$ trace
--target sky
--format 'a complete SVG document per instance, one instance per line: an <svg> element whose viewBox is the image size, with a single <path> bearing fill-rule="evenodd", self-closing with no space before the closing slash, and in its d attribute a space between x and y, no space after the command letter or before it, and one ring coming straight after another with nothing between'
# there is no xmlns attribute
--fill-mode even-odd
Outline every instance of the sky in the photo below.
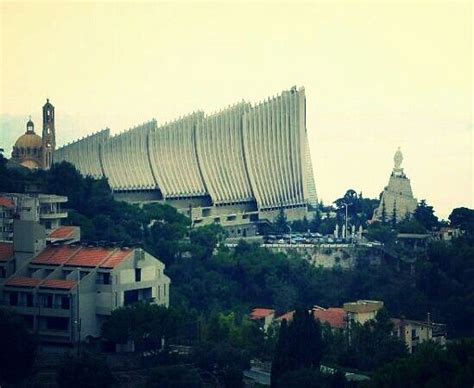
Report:
<svg viewBox="0 0 474 388"><path fill-rule="evenodd" d="M15 139L23 133L30 114L39 132L41 128L41 108L47 97L56 106L56 141L60 145L107 127L115 134L156 117L159 124L197 110L211 113L243 99L255 103L296 85L305 87L307 100L307 126L318 197L328 204L352 188L368 197L377 197L388 183L395 151L400 146L404 155L403 167L411 182L414 195L434 206L437 215L446 219L453 208L461 206L474 207L473 126L472 74L473 44L472 26L473 8L470 1L433 2L427 0L384 2L331 1L307 3L248 2L190 3L181 2L165 3L82 2L78 3L0 2L0 146L9 154Z"/></svg>

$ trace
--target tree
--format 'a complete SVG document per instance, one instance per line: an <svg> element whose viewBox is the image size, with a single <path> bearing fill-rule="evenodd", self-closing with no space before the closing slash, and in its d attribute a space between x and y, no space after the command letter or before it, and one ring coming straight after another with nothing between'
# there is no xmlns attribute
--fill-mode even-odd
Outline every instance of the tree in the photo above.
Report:
<svg viewBox="0 0 474 388"><path fill-rule="evenodd" d="M280 377L287 372L305 368L314 368L319 369L322 353L322 346L321 329L318 321L314 319L312 313L305 310L296 310L291 323L287 326L285 319L280 328L279 338L276 346L271 375L272 382L272 386L278 386Z"/></svg>
<svg viewBox="0 0 474 388"><path fill-rule="evenodd" d="M190 239L191 245L190 250L194 258L201 260L207 259L211 257L218 243L222 241L225 235L224 229L219 225L212 224L193 229L190 234Z"/></svg>
<svg viewBox="0 0 474 388"><path fill-rule="evenodd" d="M102 328L102 334L105 339L119 344L123 344L133 340L137 349L145 349L151 351L157 351L161 349L162 339L166 340L177 333L179 329L179 324L182 319L177 311L169 309L163 306L141 303L131 305L119 308L113 311L111 315L105 322Z"/></svg>
<svg viewBox="0 0 474 388"><path fill-rule="evenodd" d="M439 222L437 217L434 214L433 207L428 205L425 200L421 200L418 205L414 213L414 218L429 231L438 226Z"/></svg>
<svg viewBox="0 0 474 388"><path fill-rule="evenodd" d="M114 387L115 379L103 357L92 354L84 353L76 358L68 354L63 361L57 372L57 380L58 386L62 386L70 388L103 388Z"/></svg>
<svg viewBox="0 0 474 388"><path fill-rule="evenodd" d="M474 210L464 207L463 207L453 209L453 210L449 216L450 225L458 228L466 232L467 234L474 235Z"/></svg>
<svg viewBox="0 0 474 388"><path fill-rule="evenodd" d="M446 350L439 345L432 342L427 342L423 343L418 346L414 355L410 357L402 358L386 365L377 370L368 385L370 387L378 387L397 388L409 384L408 387L418 387L422 388L437 387L455 388L462 387L472 387L474 380L474 342L471 340L448 344Z"/></svg>
<svg viewBox="0 0 474 388"><path fill-rule="evenodd" d="M0 379L0 383L9 384L19 383L23 379L31 374L36 355L37 343L36 339L28 330L22 317L8 309L0 308Z"/></svg>
<svg viewBox="0 0 474 388"><path fill-rule="evenodd" d="M386 309L382 309L377 312L376 319L367 321L363 326L353 322L350 331L350 343L348 351L347 360L348 366L354 367L366 371L370 371L407 354L407 350L404 343L396 337L392 335L393 326Z"/></svg>
<svg viewBox="0 0 474 388"><path fill-rule="evenodd" d="M227 341L215 342L204 342L195 347L193 357L197 365L202 369L217 377L220 382L226 387L232 388L235 387L242 387L243 371L250 367L250 359L249 355L246 351L233 346Z"/></svg>
<svg viewBox="0 0 474 388"><path fill-rule="evenodd" d="M382 224L386 224L387 220L387 218L386 207L385 202L382 198L382 203L381 220Z"/></svg>
<svg viewBox="0 0 474 388"><path fill-rule="evenodd" d="M279 213L274 222L277 233L282 234L286 233L289 231L287 219L285 212L283 207L280 207Z"/></svg>

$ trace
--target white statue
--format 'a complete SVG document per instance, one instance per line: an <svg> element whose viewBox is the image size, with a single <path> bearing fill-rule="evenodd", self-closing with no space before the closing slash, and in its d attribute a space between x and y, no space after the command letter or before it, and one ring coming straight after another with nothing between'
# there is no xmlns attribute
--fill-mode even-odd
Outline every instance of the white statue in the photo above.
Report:
<svg viewBox="0 0 474 388"><path fill-rule="evenodd" d="M334 232L334 237L337 239L339 236L339 226L340 225L336 224Z"/></svg>
<svg viewBox="0 0 474 388"><path fill-rule="evenodd" d="M395 154L394 156L394 160L395 168L396 170L400 170L400 167L403 161L403 155L400 149L400 147L398 147L398 149Z"/></svg>

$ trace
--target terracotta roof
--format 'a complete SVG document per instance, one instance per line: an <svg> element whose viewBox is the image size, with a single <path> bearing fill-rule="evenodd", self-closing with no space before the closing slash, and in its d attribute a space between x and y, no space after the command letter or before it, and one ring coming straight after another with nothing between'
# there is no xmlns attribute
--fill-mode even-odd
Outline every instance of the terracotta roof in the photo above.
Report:
<svg viewBox="0 0 474 388"><path fill-rule="evenodd" d="M333 328L341 328L341 329L346 327L346 318L347 314L343 308L334 308L322 309L318 308L313 310L313 314L314 318L319 320L322 323L327 323Z"/></svg>
<svg viewBox="0 0 474 388"><path fill-rule="evenodd" d="M83 247L65 263L68 266L91 267L97 267L103 262L112 254L113 250L99 247L93 247L91 248L87 247Z"/></svg>
<svg viewBox="0 0 474 388"><path fill-rule="evenodd" d="M13 257L14 250L13 247L13 243L5 242L0 242L0 262L4 262L8 261L11 257Z"/></svg>
<svg viewBox="0 0 474 388"><path fill-rule="evenodd" d="M271 309L261 308L254 308L249 317L254 320L262 319L270 315L275 313L275 310Z"/></svg>
<svg viewBox="0 0 474 388"><path fill-rule="evenodd" d="M291 311L282 315L275 320L280 321L286 320L288 322L292 321L295 311Z"/></svg>
<svg viewBox="0 0 474 388"><path fill-rule="evenodd" d="M20 287L24 287L33 288L39 285L42 281L41 279L24 277L13 277L8 280L5 284L5 286Z"/></svg>
<svg viewBox="0 0 474 388"><path fill-rule="evenodd" d="M30 262L33 264L60 265L64 264L77 252L82 248L78 247L74 247L66 245L55 247L48 247L44 250Z"/></svg>
<svg viewBox="0 0 474 388"><path fill-rule="evenodd" d="M49 238L54 239L66 239L74 237L74 235L77 231L77 227L73 226L63 226L54 230L49 234Z"/></svg>
<svg viewBox="0 0 474 388"><path fill-rule="evenodd" d="M0 206L2 206L8 208L13 208L15 205L14 201L12 199L5 197L0 197Z"/></svg>
<svg viewBox="0 0 474 388"><path fill-rule="evenodd" d="M68 245L62 245L58 246L52 246L48 247L32 260L31 264L59 265L63 265L75 267L87 267L92 268L100 266L101 268L112 269L122 263L133 251L133 249L105 248L99 247L76 247Z"/></svg>
<svg viewBox="0 0 474 388"><path fill-rule="evenodd" d="M77 281L70 280L54 279L46 279L40 286L40 288L59 289L65 290L69 290L75 287L77 283Z"/></svg>
<svg viewBox="0 0 474 388"><path fill-rule="evenodd" d="M121 264L133 251L132 249L123 249L125 250L120 249L115 252L104 261L100 266L101 268L112 269Z"/></svg>

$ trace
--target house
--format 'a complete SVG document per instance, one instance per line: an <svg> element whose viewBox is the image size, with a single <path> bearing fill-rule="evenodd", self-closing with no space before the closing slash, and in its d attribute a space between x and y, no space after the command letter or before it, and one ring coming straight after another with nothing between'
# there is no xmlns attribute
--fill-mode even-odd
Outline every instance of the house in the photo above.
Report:
<svg viewBox="0 0 474 388"><path fill-rule="evenodd" d="M45 228L37 222L14 219L14 243L0 243L0 283L0 303L13 309L24 318L30 329L37 333L42 342L71 345L89 337L98 337L103 323L114 309L137 302L143 301L168 306L170 280L164 273L164 264L141 248L134 248L107 246L92 246L77 244L53 244L46 247L46 235Z"/></svg>
<svg viewBox="0 0 474 388"><path fill-rule="evenodd" d="M446 344L446 325L431 322L429 316L427 321L421 321L393 318L391 320L394 326L393 333L403 341L407 347L408 351L412 353L420 343L431 340L436 342L443 346Z"/></svg>
<svg viewBox="0 0 474 388"><path fill-rule="evenodd" d="M48 235L46 241L51 244L58 243L70 244L79 242L81 239L80 227L74 226L60 226L59 228L52 230Z"/></svg>
<svg viewBox="0 0 474 388"><path fill-rule="evenodd" d="M275 310L271 309L263 308L256 308L254 309L253 309L250 315L250 319L259 322L263 328L264 331L266 332L273 321L275 317Z"/></svg>
<svg viewBox="0 0 474 388"><path fill-rule="evenodd" d="M349 327L352 322L354 322L362 325L366 322L370 320L375 319L377 311L383 308L383 301L363 300L359 300L355 302L344 303L343 308L347 315L347 320Z"/></svg>
<svg viewBox="0 0 474 388"><path fill-rule="evenodd" d="M347 315L346 311L342 308L338 308L332 307L326 309L319 306L314 306L312 311L314 318L318 320L322 324L327 324L333 329L337 329L344 330L347 326Z"/></svg>

